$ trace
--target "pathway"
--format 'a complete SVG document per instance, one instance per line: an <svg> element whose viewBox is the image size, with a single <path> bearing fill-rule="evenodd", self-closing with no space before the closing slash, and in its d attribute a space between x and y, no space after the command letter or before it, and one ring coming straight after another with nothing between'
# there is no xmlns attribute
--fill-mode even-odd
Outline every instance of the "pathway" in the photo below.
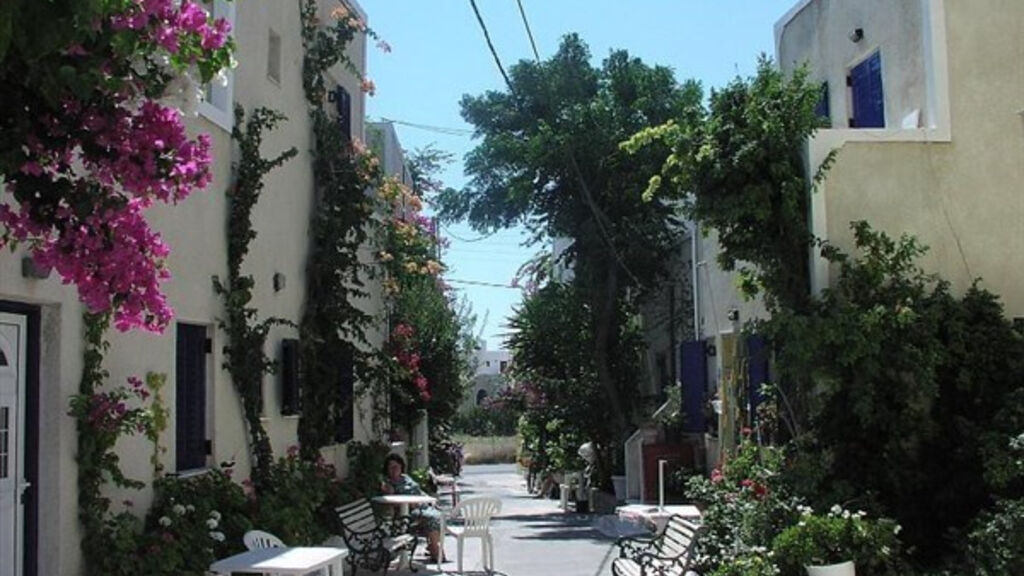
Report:
<svg viewBox="0 0 1024 576"><path fill-rule="evenodd" d="M474 495L492 495L502 499L502 513L492 524L491 529L495 539L495 567L497 576L610 576L610 563L615 553L612 540L591 527L594 516L561 512L557 500L535 499L527 495L524 480L516 471L515 465L477 465L465 467L460 482L463 497ZM466 542L464 572L478 575L484 573L479 540L471 539ZM457 546L453 537L446 539L446 550L449 561L442 566L446 572L453 573L457 570ZM429 565L427 570L420 570L417 574L436 574L435 565Z"/></svg>

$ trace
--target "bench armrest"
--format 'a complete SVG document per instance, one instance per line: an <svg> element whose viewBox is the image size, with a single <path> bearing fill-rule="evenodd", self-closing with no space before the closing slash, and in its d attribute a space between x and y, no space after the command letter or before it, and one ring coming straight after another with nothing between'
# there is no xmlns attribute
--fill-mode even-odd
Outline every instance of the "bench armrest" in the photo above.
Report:
<svg viewBox="0 0 1024 576"><path fill-rule="evenodd" d="M619 558L625 558L636 559L639 555L654 552L659 540L655 537L639 537L633 536L631 537L623 537L616 541L616 545L619 549Z"/></svg>

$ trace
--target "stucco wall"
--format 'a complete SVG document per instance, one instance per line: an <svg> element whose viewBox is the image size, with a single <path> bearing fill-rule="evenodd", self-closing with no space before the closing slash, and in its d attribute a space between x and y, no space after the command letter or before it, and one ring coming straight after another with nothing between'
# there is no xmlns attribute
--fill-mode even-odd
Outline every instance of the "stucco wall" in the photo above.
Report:
<svg viewBox="0 0 1024 576"><path fill-rule="evenodd" d="M876 51L880 51L882 63L882 81L885 92L885 117L887 126L899 126L903 118L915 110L925 114L925 85L922 40L923 13L921 1L906 0L895 2L888 0L811 0L781 30L778 40L778 63L787 73L806 63L812 79L819 82L827 81L829 86L829 105L833 127L840 128L848 127L851 110L845 78L852 67ZM848 36L857 28L863 29L863 38L856 43Z"/></svg>
<svg viewBox="0 0 1024 576"><path fill-rule="evenodd" d="M252 215L257 234L242 270L255 278L253 302L261 319L274 316L299 323L304 303L308 239L307 228L313 204L311 164L311 133L301 81L302 55L298 3L273 0L249 0L235 3L235 35L239 65L234 72L234 99L249 111L260 105L275 109L289 117L275 131L265 134L263 153L267 157L295 145L300 155L266 177L265 187ZM77 392L82 364L82 310L74 287L62 285L55 272L46 280L23 279L21 272L22 251L0 253L0 299L41 306L40 446L39 574L75 575L81 572L75 457L77 439L74 422L67 414L69 396ZM211 277L226 277L226 192L236 154L228 130L201 116L187 120L190 133L210 133L214 158L213 181L206 191L198 191L176 206L158 206L146 216L173 251L167 262L174 278L163 286L178 321L206 325L214 347L207 362L208 414L207 434L213 444L212 463L234 460L238 463L237 479L248 477L247 439L239 400L223 364L224 333L215 326L223 311L219 297L213 291ZM111 347L105 362L112 384L123 383L126 377L152 371L167 374L164 403L173 410L175 405L175 325L162 334L108 332ZM276 456L295 443L298 418L280 416L280 388L277 375L264 379L265 422ZM152 481L149 457L153 447L140 438L126 438L118 446L122 467L129 477ZM339 66L332 74L353 95L353 136L363 139L365 100L359 80ZM266 77L270 28L280 35L282 46L280 83ZM151 490L108 492L117 507L126 498L134 501L136 510L144 513L152 498ZM368 399L357 408L355 439L364 441L372 436ZM162 460L168 472L175 468L175 428L173 416L161 442L168 449ZM278 358L281 338L298 336L295 328L276 327L267 340L267 353ZM379 292L371 281L366 288L377 296L359 301L362 308L382 317ZM358 68L365 70L365 37L360 36L348 53ZM324 450L326 457L347 472L343 446ZM286 288L276 293L272 287L275 272L286 276ZM378 345L384 338L383 324L371 330L370 341ZM338 1L322 0L325 17ZM360 256L370 259L368 248Z"/></svg>
<svg viewBox="0 0 1024 576"><path fill-rule="evenodd" d="M949 82L950 138L948 142L898 141L898 133L887 141L857 141L844 144L817 200L825 206L828 238L845 250L853 249L848 222L863 219L892 235L912 234L931 249L921 261L922 266L952 282L954 290L962 293L975 278L982 278L982 286L1002 296L1007 316L1024 316L1024 251L1024 198L1019 191L1024 180L1024 123L1019 113L1024 106L1024 69L1019 65L1024 54L1024 4L1010 0L989 3L984 11L962 2L945 2Z"/></svg>

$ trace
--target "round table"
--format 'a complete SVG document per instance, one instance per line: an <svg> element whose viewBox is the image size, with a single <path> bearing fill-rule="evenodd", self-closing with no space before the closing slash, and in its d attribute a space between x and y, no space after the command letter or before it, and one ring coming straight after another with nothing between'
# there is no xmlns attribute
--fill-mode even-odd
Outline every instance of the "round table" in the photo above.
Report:
<svg viewBox="0 0 1024 576"><path fill-rule="evenodd" d="M387 494L374 497L371 500L376 503L397 506L399 511L400 516L409 516L410 505L426 505L435 503L436 499L430 496L422 495ZM411 557L404 550L401 554L398 566L406 565L412 568ZM441 535L444 535L444 520L442 515Z"/></svg>
<svg viewBox="0 0 1024 576"><path fill-rule="evenodd" d="M371 498L374 503L385 504L399 507L399 514L406 517L409 513L410 505L422 505L433 504L436 502L436 498L426 495L413 495L392 494L378 496Z"/></svg>

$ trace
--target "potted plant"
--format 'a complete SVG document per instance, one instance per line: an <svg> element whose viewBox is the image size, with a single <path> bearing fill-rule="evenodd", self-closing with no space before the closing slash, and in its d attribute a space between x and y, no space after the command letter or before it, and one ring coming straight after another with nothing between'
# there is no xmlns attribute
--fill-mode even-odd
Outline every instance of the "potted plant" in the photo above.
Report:
<svg viewBox="0 0 1024 576"><path fill-rule="evenodd" d="M826 515L815 514L810 508L802 507L800 520L796 524L785 529L774 540L772 549L783 576L801 576L806 571L807 576L855 576L855 567L859 567L867 574L895 574L898 560L899 542L897 538L899 526L889 519L870 519L862 512L850 512L836 505Z"/></svg>

